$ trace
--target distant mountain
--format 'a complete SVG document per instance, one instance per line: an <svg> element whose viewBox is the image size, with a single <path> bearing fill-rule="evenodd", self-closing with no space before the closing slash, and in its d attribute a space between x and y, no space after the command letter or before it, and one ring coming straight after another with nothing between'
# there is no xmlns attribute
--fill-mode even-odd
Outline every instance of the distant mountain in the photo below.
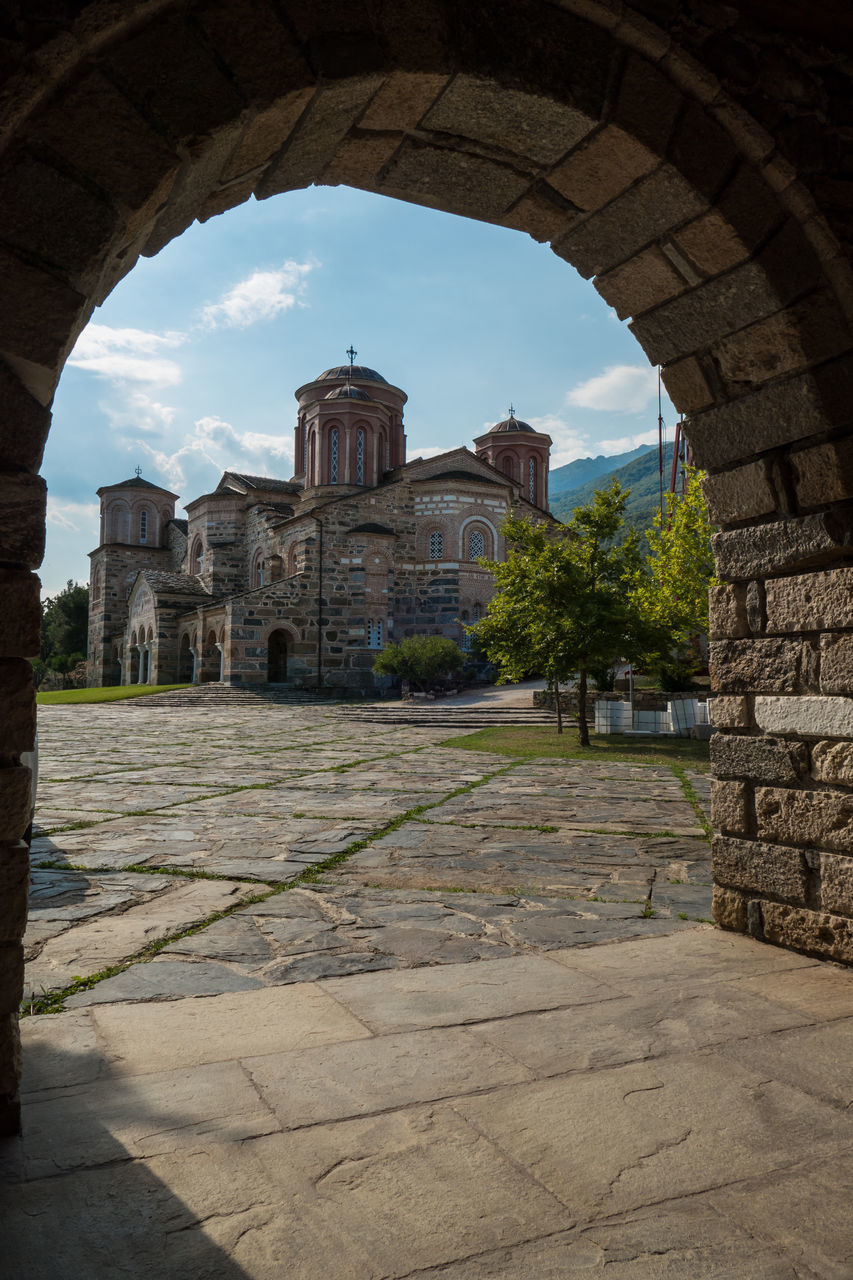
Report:
<svg viewBox="0 0 853 1280"><path fill-rule="evenodd" d="M597 476L592 480L569 491L560 493L556 499L551 501L551 513L559 520L564 521L570 519L574 509L590 502L596 490L607 487L614 479L618 480L623 489L630 489L630 495L625 510L625 525L642 531L651 526L654 516L659 510L659 457L657 447L643 450L643 454L627 464ZM668 491L672 462L672 445L668 444L665 449L664 470L664 489Z"/></svg>
<svg viewBox="0 0 853 1280"><path fill-rule="evenodd" d="M549 492L552 498L579 488L598 478L626 465L657 446L641 445L634 449L620 454L608 456L603 455L576 460L549 472Z"/></svg>

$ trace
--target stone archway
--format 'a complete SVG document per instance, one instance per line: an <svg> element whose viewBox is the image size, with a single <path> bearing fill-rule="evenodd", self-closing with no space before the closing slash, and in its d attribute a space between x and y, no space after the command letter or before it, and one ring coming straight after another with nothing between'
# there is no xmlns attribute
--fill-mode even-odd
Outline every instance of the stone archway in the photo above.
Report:
<svg viewBox="0 0 853 1280"><path fill-rule="evenodd" d="M43 546L45 488L37 473L48 428L50 399L65 357L94 307L142 254L152 255L196 218L204 220L254 195L263 198L313 182L344 183L512 227L549 242L625 317L683 412L697 462L706 468L722 586L713 595L713 634L718 733L715 739L716 913L721 924L822 955L853 961L853 892L848 867L851 828L853 488L848 191L832 168L847 91L819 78L831 64L821 2L781 36L762 25L760 5L745 4L738 22L715 29L702 6L646 3L642 13L602 0L408 0L382 8L333 0L322 6L242 0L179 0L111 6L77 4L66 24L20 19L7 40L8 61L17 63L0 104L0 256L6 310L0 319L0 592L1 723L0 946L6 951L0 1013L11 1027L20 993L20 936L26 892L27 789L19 756L31 746L35 713L27 655L38 651L38 568ZM789 58L776 92L760 79L761 55L769 47Z"/></svg>

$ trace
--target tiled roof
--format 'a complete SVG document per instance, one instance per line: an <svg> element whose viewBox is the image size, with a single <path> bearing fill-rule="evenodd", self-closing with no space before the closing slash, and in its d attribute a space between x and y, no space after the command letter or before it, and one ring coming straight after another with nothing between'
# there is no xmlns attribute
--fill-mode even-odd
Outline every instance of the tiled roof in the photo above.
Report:
<svg viewBox="0 0 853 1280"><path fill-rule="evenodd" d="M188 520L184 519L174 518L169 522L178 528L184 535L188 535Z"/></svg>

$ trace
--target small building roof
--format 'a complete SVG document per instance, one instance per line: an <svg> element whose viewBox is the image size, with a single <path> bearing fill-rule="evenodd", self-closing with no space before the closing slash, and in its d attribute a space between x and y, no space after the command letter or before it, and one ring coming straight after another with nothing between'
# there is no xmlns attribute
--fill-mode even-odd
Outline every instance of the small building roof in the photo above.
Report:
<svg viewBox="0 0 853 1280"><path fill-rule="evenodd" d="M211 597L206 588L194 576L173 572L144 569L139 573L147 582L155 594L188 596L193 597Z"/></svg>
<svg viewBox="0 0 853 1280"><path fill-rule="evenodd" d="M258 476L232 471L225 471L217 487L218 492L232 488L228 480L235 480L242 484L248 489L254 489L291 494L297 492L300 486L294 482L268 477Z"/></svg>

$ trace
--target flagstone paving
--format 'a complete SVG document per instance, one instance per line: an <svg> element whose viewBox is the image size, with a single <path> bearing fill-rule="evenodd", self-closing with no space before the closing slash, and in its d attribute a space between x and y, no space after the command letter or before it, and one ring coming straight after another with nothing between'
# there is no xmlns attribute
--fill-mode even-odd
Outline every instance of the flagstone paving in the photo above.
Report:
<svg viewBox="0 0 853 1280"><path fill-rule="evenodd" d="M707 773L650 765L522 760L436 745L467 732L372 714L369 728L347 707L160 708L145 702L41 710L41 772L25 999L35 1003L54 990L65 1011L24 1017L24 1136L5 1151L9 1198L3 1265L20 1280L209 1277L213 1280L393 1280L542 1280L566 1277L789 1280L849 1276L853 1239L844 1189L853 1170L853 1092L844 1066L853 1051L853 990L850 972L712 928Z"/></svg>

